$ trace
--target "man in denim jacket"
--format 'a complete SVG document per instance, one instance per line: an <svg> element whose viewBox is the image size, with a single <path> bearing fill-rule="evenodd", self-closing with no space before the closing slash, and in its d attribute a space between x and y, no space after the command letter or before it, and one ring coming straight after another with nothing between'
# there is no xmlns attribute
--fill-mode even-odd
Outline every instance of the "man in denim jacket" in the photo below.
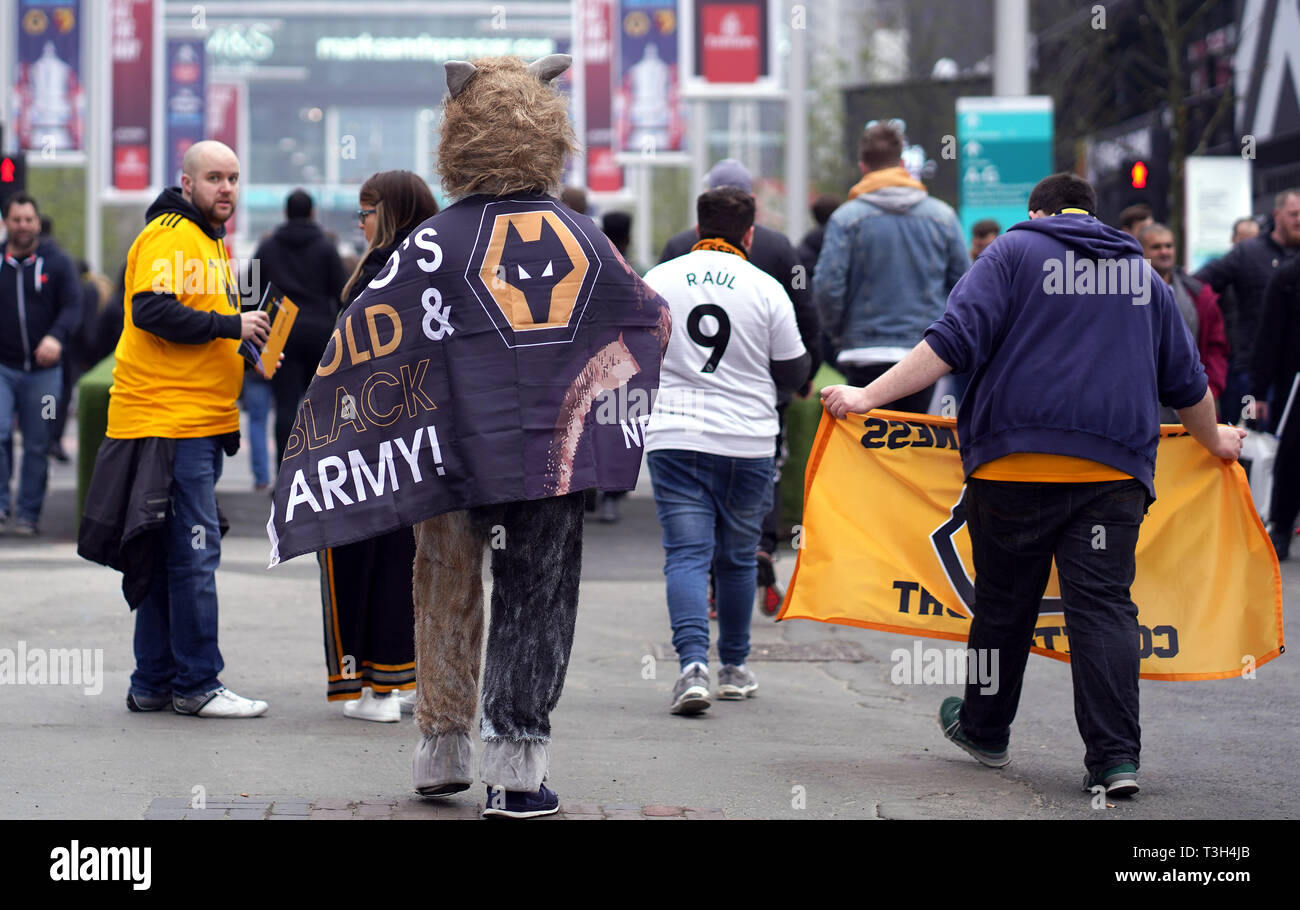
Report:
<svg viewBox="0 0 1300 910"><path fill-rule="evenodd" d="M833 349L838 352L836 364L851 386L866 386L900 360L919 341L930 324L943 314L948 294L970 265L958 218L950 206L929 196L922 184L912 178L902 166L903 136L891 126L883 123L870 126L860 139L859 158L863 178L850 192L850 201L839 207L831 217L814 274L814 296ZM932 386L882 407L925 413L933 391Z"/></svg>

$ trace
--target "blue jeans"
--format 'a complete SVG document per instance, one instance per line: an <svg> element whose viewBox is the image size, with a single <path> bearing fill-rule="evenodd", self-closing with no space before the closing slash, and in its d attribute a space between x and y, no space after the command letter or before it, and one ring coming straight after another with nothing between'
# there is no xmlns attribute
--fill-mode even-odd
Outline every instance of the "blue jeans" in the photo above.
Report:
<svg viewBox="0 0 1300 910"><path fill-rule="evenodd" d="M1097 775L1125 762L1140 763L1138 609L1129 596L1135 573L1135 546L1147 505L1145 488L1136 480L1084 483L1009 482L969 479L963 500L975 566L975 604L968 645L978 653L997 652L998 691L985 690L977 681L968 681L961 711L961 730L971 741L992 751L1005 750L1021 693L1024 672L1053 558L1057 566L1073 684L1076 723L1086 746L1085 766Z"/></svg>
<svg viewBox="0 0 1300 910"><path fill-rule="evenodd" d="M272 405L273 396L271 383L260 378L250 371L245 374L241 398L248 416L249 430L247 435L251 465L255 483L259 485L268 485L270 481L268 447L268 420Z"/></svg>
<svg viewBox="0 0 1300 910"><path fill-rule="evenodd" d="M220 560L220 534L214 486L221 474L223 453L220 437L177 439L169 509L164 532L165 560L160 560L148 595L137 609L134 642L136 669L131 678L131 688L140 694L195 696L219 687L218 675L224 666L218 646L218 610L215 572Z"/></svg>
<svg viewBox="0 0 1300 910"><path fill-rule="evenodd" d="M750 623L756 590L756 552L764 516L771 507L773 458L736 458L684 450L658 450L647 455L666 560L667 600L675 647L681 668L696 661L706 663L709 644L708 575L711 563L715 571L715 596L719 627L718 652L723 665L742 665L749 654Z"/></svg>
<svg viewBox="0 0 1300 910"><path fill-rule="evenodd" d="M45 497L48 474L48 455L61 387L62 365L57 365L28 372L0 364L0 516L10 514L10 482L12 475L12 439L15 413L23 439L23 454L17 498L16 518L35 524L39 519Z"/></svg>

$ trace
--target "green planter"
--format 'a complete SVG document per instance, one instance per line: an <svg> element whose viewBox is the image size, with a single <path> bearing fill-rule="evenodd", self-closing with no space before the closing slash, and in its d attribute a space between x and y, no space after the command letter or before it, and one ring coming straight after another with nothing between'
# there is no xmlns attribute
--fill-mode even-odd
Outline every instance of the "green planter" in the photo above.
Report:
<svg viewBox="0 0 1300 910"><path fill-rule="evenodd" d="M845 383L845 378L831 366L823 365L814 379L812 395L806 400L794 399L786 410L786 438L788 453L781 480L781 510L782 536L788 541L787 529L801 523L804 488L804 476L807 462L823 410L818 393L823 386Z"/></svg>
<svg viewBox="0 0 1300 910"><path fill-rule="evenodd" d="M113 381L114 355L109 355L82 376L78 383L78 453L77 476L77 521L78 527L83 508L85 498L99 447L106 434L109 391Z"/></svg>

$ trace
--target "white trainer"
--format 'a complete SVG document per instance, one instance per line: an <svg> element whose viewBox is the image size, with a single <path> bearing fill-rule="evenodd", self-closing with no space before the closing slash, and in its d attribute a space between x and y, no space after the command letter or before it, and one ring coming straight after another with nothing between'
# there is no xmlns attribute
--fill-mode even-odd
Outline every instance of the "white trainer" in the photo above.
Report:
<svg viewBox="0 0 1300 910"><path fill-rule="evenodd" d="M267 701L246 699L223 686L203 695L190 697L173 696L173 708L175 712L206 718L244 718L257 717L266 713L269 706Z"/></svg>
<svg viewBox="0 0 1300 910"><path fill-rule="evenodd" d="M400 721L401 713L398 698L391 695L381 698L376 697L370 688L363 688L361 698L344 702L344 716L354 719L385 723L396 723Z"/></svg>
<svg viewBox="0 0 1300 910"><path fill-rule="evenodd" d="M396 696L400 706L401 713L405 715L413 714L415 706L416 690L409 690Z"/></svg>

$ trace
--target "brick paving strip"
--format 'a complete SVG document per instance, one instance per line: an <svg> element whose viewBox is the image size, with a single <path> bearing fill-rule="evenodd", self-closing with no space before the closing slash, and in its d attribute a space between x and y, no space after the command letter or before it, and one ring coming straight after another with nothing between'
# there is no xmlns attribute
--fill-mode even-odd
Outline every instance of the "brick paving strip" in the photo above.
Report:
<svg viewBox="0 0 1300 910"><path fill-rule="evenodd" d="M400 800L349 800L345 798L319 798L314 800L300 797L252 796L208 798L199 809L187 798L160 797L153 800L144 815L144 820L207 820L230 819L269 820L405 820L480 819L482 805L420 799L413 797ZM677 806L619 804L607 806L586 803L562 802L559 813L542 819L603 820L630 819L647 820L725 820L723 810Z"/></svg>

